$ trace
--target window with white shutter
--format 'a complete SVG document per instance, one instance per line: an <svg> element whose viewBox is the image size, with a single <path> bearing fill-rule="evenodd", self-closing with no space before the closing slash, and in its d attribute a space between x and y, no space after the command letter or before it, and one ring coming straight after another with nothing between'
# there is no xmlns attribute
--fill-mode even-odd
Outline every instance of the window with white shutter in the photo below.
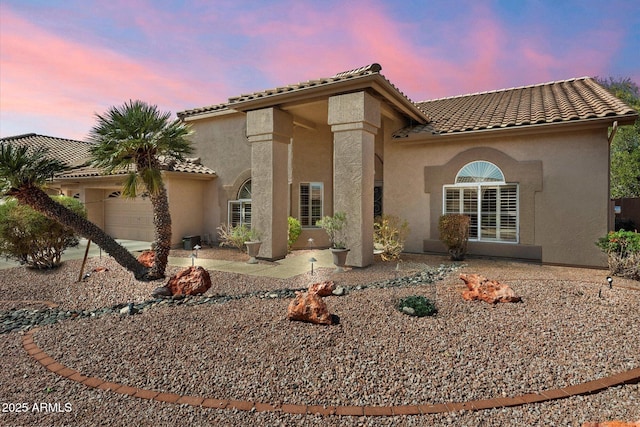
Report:
<svg viewBox="0 0 640 427"><path fill-rule="evenodd" d="M518 242L518 185L506 183L502 171L492 163L485 161L475 161L464 166L457 175L455 185L444 186L443 197L443 213L455 213L464 214L471 217L469 239L476 241Z"/></svg>

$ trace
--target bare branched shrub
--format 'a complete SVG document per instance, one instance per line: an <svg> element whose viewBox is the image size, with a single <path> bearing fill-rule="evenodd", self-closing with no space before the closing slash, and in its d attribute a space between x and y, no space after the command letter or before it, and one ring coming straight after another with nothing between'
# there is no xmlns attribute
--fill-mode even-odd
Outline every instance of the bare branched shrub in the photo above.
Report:
<svg viewBox="0 0 640 427"><path fill-rule="evenodd" d="M445 214L440 217L439 222L439 227L440 239L446 246L450 255L452 260L457 261L464 260L467 250L467 246L469 235L470 217L462 214Z"/></svg>

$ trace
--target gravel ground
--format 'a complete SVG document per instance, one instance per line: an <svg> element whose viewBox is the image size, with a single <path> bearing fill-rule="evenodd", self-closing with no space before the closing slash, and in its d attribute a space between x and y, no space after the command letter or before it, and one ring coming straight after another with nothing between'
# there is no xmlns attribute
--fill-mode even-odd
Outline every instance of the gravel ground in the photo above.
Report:
<svg viewBox="0 0 640 427"><path fill-rule="evenodd" d="M288 321L285 314L290 299L250 297L207 305L158 307L133 316L110 315L66 321L42 328L35 336L36 344L61 363L84 374L140 388L195 396L277 403L332 405L401 405L451 402L511 396L581 383L640 366L640 283L614 277L614 289L605 286L607 271L556 267L501 261L471 260L437 283L398 288L351 289L346 296L325 298L331 312L340 317L340 324L328 327ZM585 421L640 420L640 385L618 386L596 394L513 408L402 417L326 417L205 409L137 399L86 387L53 374L28 357L21 345L22 333L2 334L0 403L71 403L70 413L0 413L0 425L305 425L394 425L521 426L580 425ZM119 303L147 301L151 290L163 282L139 283L108 258L89 260L87 270L106 266L110 271L92 274L85 282L76 283L80 263L71 260L54 272L45 273L19 268L0 272L1 311L13 308L44 308L42 301L52 301L66 309L93 309ZM214 285L207 294L239 295L250 292L305 287L313 280L333 279L338 285L353 287L411 274L428 265L435 267L448 261L442 257L407 255L402 265L383 263L337 275L322 268L312 278L307 274L285 280L278 280L211 271ZM460 272L479 273L512 286L524 303L491 306L483 302L466 302L459 296L465 285L457 278ZM439 315L429 318L409 317L393 309L398 298L415 294L435 299Z"/></svg>

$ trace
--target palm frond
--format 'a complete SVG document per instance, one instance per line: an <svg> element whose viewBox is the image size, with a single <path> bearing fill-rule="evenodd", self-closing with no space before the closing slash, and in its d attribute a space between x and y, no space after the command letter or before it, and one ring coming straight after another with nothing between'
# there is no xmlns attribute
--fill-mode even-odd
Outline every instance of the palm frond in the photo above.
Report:
<svg viewBox="0 0 640 427"><path fill-rule="evenodd" d="M3 142L0 146L0 184L4 193L13 189L17 189L23 186L40 186L44 184L47 179L51 179L54 175L67 169L67 167L62 161L49 157L49 150L45 147L39 147L17 146Z"/></svg>

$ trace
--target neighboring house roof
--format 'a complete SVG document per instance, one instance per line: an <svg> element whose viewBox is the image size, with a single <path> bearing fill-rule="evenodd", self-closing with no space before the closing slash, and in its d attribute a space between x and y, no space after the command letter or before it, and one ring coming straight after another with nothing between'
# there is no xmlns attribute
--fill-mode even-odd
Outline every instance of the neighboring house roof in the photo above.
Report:
<svg viewBox="0 0 640 427"><path fill-rule="evenodd" d="M380 73L382 68L379 64L375 63L366 66L336 74L330 77L311 80L294 84L251 93L229 98L227 103L218 104L179 112L178 115L181 119L228 110L246 111L250 109L261 108L286 102L295 99L301 95L309 96L330 95L343 90L347 92L372 87L400 111L419 123L425 123L430 119L403 93Z"/></svg>
<svg viewBox="0 0 640 427"><path fill-rule="evenodd" d="M193 174L208 175L215 178L216 172L209 168L200 164L200 158L190 158L183 161L167 161L163 162L161 169L165 171L174 172L191 173ZM105 174L103 170L92 166L85 166L83 167L75 168L57 175L56 178L61 179L84 178L104 176ZM128 173L130 172L125 169L121 169L109 174L112 175L120 175ZM134 166L131 170L135 170Z"/></svg>
<svg viewBox="0 0 640 427"><path fill-rule="evenodd" d="M39 147L46 147L49 151L49 156L63 162L70 167L76 167L88 163L90 143L74 140L34 134L32 133L20 135L7 137L0 139L0 142L11 144L17 146L25 146L34 148Z"/></svg>
<svg viewBox="0 0 640 427"><path fill-rule="evenodd" d="M433 120L427 124L404 128L394 134L395 138L407 137L411 134L429 133L434 134L450 134L474 131L505 128L616 117L632 121L639 117L635 111L591 78L583 77L572 79L521 87L439 99L415 103Z"/></svg>
<svg viewBox="0 0 640 427"><path fill-rule="evenodd" d="M91 143L69 139L38 135L34 133L7 137L0 139L0 142L20 146L27 146L33 148L40 147L44 147L49 150L48 155L65 163L70 169L57 175L55 177L63 179L68 178L91 177L101 176L105 174L101 169L89 166L90 160L90 155L89 151ZM215 176L217 174L213 170L200 164L200 158L190 158L183 161L163 161L162 169L168 171L198 174ZM127 171L124 170L113 173L115 175L127 173Z"/></svg>

